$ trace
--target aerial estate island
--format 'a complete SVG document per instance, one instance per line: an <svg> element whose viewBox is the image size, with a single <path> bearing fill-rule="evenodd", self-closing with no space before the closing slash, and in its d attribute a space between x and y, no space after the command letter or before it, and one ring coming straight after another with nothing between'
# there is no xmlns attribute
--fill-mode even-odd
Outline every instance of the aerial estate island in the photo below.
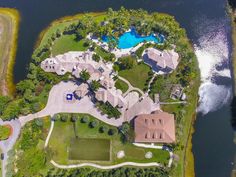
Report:
<svg viewBox="0 0 236 177"><path fill-rule="evenodd" d="M16 92L14 97L0 96L0 127L8 127L12 131L0 129L7 135L1 137L0 146L2 150L2 176L100 176L170 176L178 177L194 175L191 148L192 123L195 117L195 111L197 104L197 92L200 82L197 61L185 32L179 25L172 16L158 13L149 13L141 9L137 10L128 10L122 7L118 12L110 9L103 13L91 13L62 18L57 20L41 33L29 65L27 78L16 85Z"/></svg>

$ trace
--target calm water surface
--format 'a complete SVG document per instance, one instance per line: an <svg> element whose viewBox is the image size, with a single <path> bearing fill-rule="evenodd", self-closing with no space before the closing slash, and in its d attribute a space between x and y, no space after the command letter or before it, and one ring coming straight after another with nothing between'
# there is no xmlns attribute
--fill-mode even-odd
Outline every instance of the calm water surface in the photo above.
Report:
<svg viewBox="0 0 236 177"><path fill-rule="evenodd" d="M49 23L57 18L68 15L72 15L80 12L103 11L110 7L117 10L121 6L134 9L141 8L151 11L156 11L168 13L174 15L179 22L187 31L188 36L194 44L196 53L199 61L203 83L199 91L200 97L199 113L195 125L195 132L193 138L193 150L195 158L196 177L226 177L230 175L230 171L232 167L231 163L233 159L235 147L232 141L233 135L230 123L230 111L229 104L232 93L231 89L232 85L231 74L229 66L231 48L230 29L230 24L225 12L225 0L155 0L117 0L113 1L109 0L19 0L0 0L0 6L17 8L20 12L22 17L20 28L17 57L14 71L15 77L15 83L24 79L27 73L27 69L33 50L34 45L38 35Z"/></svg>

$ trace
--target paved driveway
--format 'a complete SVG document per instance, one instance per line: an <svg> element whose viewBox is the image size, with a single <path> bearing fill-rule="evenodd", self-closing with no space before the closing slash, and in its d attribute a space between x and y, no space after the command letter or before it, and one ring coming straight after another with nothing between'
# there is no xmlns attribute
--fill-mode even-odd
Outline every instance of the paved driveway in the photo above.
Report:
<svg viewBox="0 0 236 177"><path fill-rule="evenodd" d="M2 177L5 177L6 173L6 169L8 154L7 156L8 151L12 149L16 141L19 136L21 128L21 125L19 120L17 119L9 121L5 121L3 122L1 118L0 120L0 125L9 125L11 126L13 131L10 137L6 140L0 141L0 147L2 151L3 154L4 152L4 160L2 160Z"/></svg>
<svg viewBox="0 0 236 177"><path fill-rule="evenodd" d="M61 82L53 87L50 92L49 95L47 104L45 108L37 113L24 116L20 117L19 120L22 126L26 124L27 122L32 120L38 118L50 115L52 116L57 113L85 113L89 114L106 123L115 126L120 126L124 120L122 117L118 119L114 119L114 118L109 119L106 115L101 115L101 114L95 106L94 104L88 96L84 97L80 100L73 99L72 101L66 101L65 98L65 94L70 93L72 93L78 86L76 83L72 82Z"/></svg>

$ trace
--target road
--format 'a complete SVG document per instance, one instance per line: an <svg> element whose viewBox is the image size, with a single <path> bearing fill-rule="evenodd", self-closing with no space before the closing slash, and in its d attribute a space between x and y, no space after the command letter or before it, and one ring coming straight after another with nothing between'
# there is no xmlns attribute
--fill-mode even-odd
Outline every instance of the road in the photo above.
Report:
<svg viewBox="0 0 236 177"><path fill-rule="evenodd" d="M0 119L0 124L1 126L5 125L9 125L11 126L13 131L12 132L11 136L6 140L0 141L0 147L2 151L3 154L4 152L4 159L2 161L2 177L5 177L8 154L7 154L9 150L11 150L16 142L16 141L19 136L21 128L21 125L18 119L13 120L9 121L2 121L2 119Z"/></svg>

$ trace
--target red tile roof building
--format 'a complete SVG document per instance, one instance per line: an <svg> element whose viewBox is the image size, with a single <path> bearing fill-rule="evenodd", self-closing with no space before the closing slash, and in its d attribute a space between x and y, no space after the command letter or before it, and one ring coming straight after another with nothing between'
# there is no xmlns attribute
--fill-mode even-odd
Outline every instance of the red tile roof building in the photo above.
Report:
<svg viewBox="0 0 236 177"><path fill-rule="evenodd" d="M134 120L135 128L135 142L152 143L174 143L175 141L175 123L174 116L175 115L164 112L163 112L158 111L153 114L144 114L137 116L138 117Z"/></svg>

